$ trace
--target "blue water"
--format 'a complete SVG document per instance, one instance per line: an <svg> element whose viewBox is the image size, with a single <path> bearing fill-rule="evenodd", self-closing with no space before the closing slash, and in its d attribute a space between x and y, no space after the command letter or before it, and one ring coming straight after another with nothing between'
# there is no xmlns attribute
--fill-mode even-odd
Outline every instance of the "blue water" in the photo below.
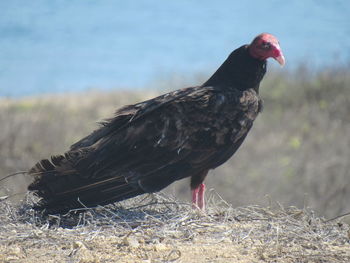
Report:
<svg viewBox="0 0 350 263"><path fill-rule="evenodd" d="M291 69L303 61L316 68L337 63L348 63L350 56L350 1L303 0L297 1L246 1L180 0L172 1L140 0L136 1L50 0L35 0L31 1L3 0L0 4L0 96L15 97L55 92L76 91L94 88L108 89L115 88L152 88L151 84L155 79L177 73L189 76L198 72L211 72L217 68L232 50L243 44L250 42L255 35L262 32L270 32L278 36L287 61L286 70Z"/></svg>

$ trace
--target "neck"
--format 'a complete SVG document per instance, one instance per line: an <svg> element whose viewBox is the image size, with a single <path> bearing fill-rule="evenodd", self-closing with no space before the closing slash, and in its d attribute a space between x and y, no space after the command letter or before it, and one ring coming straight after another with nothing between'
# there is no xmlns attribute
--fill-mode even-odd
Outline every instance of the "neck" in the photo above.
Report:
<svg viewBox="0 0 350 263"><path fill-rule="evenodd" d="M223 64L219 68L202 86L209 86L225 88L232 88L242 90L250 89L253 88L258 92L259 85L266 71L266 62L264 59L263 61L255 58L251 55L248 48L250 46L246 45L234 50Z"/></svg>

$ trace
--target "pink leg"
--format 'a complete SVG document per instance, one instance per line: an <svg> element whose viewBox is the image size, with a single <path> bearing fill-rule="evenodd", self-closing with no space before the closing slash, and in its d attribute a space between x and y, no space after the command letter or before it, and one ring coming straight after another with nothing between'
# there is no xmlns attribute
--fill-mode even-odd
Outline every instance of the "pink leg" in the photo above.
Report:
<svg viewBox="0 0 350 263"><path fill-rule="evenodd" d="M202 210L205 210L205 201L204 197L205 189L205 184L203 183L196 188L192 190L192 207L194 208L198 208Z"/></svg>
<svg viewBox="0 0 350 263"><path fill-rule="evenodd" d="M198 197L199 187L196 188L191 191L192 193L192 207L193 209L198 208Z"/></svg>
<svg viewBox="0 0 350 263"><path fill-rule="evenodd" d="M201 185L200 183L198 194L198 206L203 212L205 209L205 200L204 196L206 187L204 183L202 183Z"/></svg>

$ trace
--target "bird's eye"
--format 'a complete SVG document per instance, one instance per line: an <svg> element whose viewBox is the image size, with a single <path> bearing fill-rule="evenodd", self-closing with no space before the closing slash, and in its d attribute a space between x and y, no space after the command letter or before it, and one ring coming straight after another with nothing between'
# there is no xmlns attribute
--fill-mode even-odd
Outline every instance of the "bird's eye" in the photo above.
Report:
<svg viewBox="0 0 350 263"><path fill-rule="evenodd" d="M262 48L266 50L269 50L271 48L271 44L268 42L263 42L262 44Z"/></svg>

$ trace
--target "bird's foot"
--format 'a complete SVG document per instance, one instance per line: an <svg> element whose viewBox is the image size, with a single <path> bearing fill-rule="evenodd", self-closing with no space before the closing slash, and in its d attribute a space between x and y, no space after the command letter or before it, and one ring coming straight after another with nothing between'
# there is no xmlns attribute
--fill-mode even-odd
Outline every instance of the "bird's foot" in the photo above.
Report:
<svg viewBox="0 0 350 263"><path fill-rule="evenodd" d="M202 183L196 188L192 190L192 205L193 209L199 209L203 211L205 210L205 190L206 188L204 183Z"/></svg>

